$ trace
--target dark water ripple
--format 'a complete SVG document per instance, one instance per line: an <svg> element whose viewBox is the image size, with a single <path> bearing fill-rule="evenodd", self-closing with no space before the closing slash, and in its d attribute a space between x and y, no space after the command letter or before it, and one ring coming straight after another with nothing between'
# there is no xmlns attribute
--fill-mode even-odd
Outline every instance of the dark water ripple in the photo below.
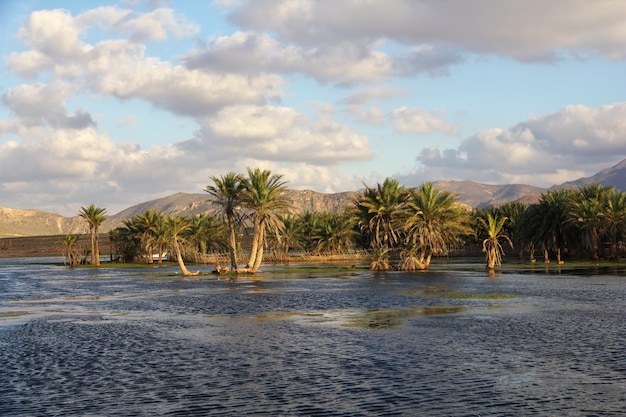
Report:
<svg viewBox="0 0 626 417"><path fill-rule="evenodd" d="M305 272L298 274L263 274L260 281L186 281L164 274L175 270L71 270L50 265L0 265L0 416L247 416L558 416L620 416L626 408L625 277L614 275L591 276L502 275L493 280L479 273L451 272L376 275L365 271L351 271L330 276ZM371 327L380 311L401 312L398 320ZM445 294L515 294L514 298L454 298Z"/></svg>

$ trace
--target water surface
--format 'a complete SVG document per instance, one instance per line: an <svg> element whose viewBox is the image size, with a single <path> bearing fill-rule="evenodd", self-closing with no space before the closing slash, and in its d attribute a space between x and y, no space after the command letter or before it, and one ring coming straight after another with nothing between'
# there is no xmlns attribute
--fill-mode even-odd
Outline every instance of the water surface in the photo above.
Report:
<svg viewBox="0 0 626 417"><path fill-rule="evenodd" d="M491 279L485 272L446 271L444 264L427 273L373 273L365 270L272 272L270 266L259 276L220 280L210 274L197 280L182 280L174 267L135 269L74 269L19 260L0 260L0 416L58 415L103 416L199 415L250 416L523 416L527 415L622 416L626 407L626 337L625 324L626 278L619 272L600 275L521 273L500 274Z"/></svg>

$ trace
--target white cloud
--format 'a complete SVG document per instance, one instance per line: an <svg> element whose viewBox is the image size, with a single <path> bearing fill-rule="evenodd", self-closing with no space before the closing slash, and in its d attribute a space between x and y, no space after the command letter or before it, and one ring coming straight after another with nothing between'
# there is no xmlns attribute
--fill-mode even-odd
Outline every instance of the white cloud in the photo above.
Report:
<svg viewBox="0 0 626 417"><path fill-rule="evenodd" d="M225 71L246 74L257 74L262 72L295 73L305 74L321 82L333 82L343 84L358 82L373 82L389 77L393 68L393 59L377 49L378 43L369 41L359 42L339 42L334 44L311 47L283 46L266 34L247 32L238 32L230 36L220 37L199 50L191 53L183 59L189 68L210 71Z"/></svg>
<svg viewBox="0 0 626 417"><path fill-rule="evenodd" d="M129 9L120 9L109 6L92 9L77 16L75 21L84 26L97 25L106 31L130 40L134 42L157 41L164 41L171 35L177 38L189 37L197 34L200 29L196 24L190 22L184 17L176 13L172 8L158 8L152 11L144 13L138 13Z"/></svg>
<svg viewBox="0 0 626 417"><path fill-rule="evenodd" d="M189 69L153 58L145 57L145 46L126 40L104 40L94 45L87 44L80 39L88 23L111 24L117 19L125 17L124 12L111 8L99 8L74 18L66 11L58 10L34 12L20 31L20 35L33 50L14 54L9 57L7 68L32 78L44 71L50 71L69 80L89 86L95 93L113 95L122 99L140 98L157 107L183 115L195 116L214 112L221 107L241 103L262 104L269 100L278 100L281 94L282 79L278 76L266 73L250 76L235 73L203 72ZM150 13L148 21L152 22L156 17ZM165 17L158 15L164 22L169 21Z"/></svg>
<svg viewBox="0 0 626 417"><path fill-rule="evenodd" d="M28 126L40 126L46 124L57 127L81 129L86 127L96 125L91 115L78 108L73 115L66 115L65 101L75 92L74 87L62 82L47 84L23 84L9 90L1 96L0 100L5 107L13 112L21 124Z"/></svg>
<svg viewBox="0 0 626 417"><path fill-rule="evenodd" d="M457 125L446 122L437 117L442 113L440 111L430 112L417 108L409 108L404 106L399 108L394 109L391 113L392 124L397 131L406 133L427 134L435 131L450 135L459 135L459 129Z"/></svg>
<svg viewBox="0 0 626 417"><path fill-rule="evenodd" d="M205 136L207 141L211 141L212 146L217 146L224 154L244 154L257 159L298 162L303 161L320 165L327 165L350 160L366 160L373 157L367 138L344 125L322 118L315 121L310 121L290 108L266 106L234 106L225 108L208 121Z"/></svg>
<svg viewBox="0 0 626 417"><path fill-rule="evenodd" d="M540 0L494 2L490 0L468 1L438 1L416 0L411 1L359 0L332 2L305 0L256 0L244 3L242 7L232 10L230 19L244 29L276 32L281 39L303 45L333 44L339 42L358 42L364 39L391 39L401 43L417 45L454 45L464 51L482 54L497 54L523 60L553 59L562 50L575 54L597 53L615 60L626 57L624 16L626 12L626 3L612 0L571 0L567 2L547 2Z"/></svg>
<svg viewBox="0 0 626 417"><path fill-rule="evenodd" d="M583 176L593 175L607 166L606 161L619 162L626 157L626 103L615 103L595 108L579 105L567 107L558 112L530 119L506 130L497 128L479 132L463 141L458 148L441 150L437 146L422 150L417 159L423 170L437 179L470 179L490 183L502 183L523 182L531 185L548 186Z"/></svg>

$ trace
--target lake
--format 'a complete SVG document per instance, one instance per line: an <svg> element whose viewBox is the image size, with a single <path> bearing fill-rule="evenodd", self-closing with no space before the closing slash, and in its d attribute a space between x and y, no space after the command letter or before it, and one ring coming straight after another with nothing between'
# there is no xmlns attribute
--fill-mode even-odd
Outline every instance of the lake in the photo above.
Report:
<svg viewBox="0 0 626 417"><path fill-rule="evenodd" d="M231 280L209 275L183 281L175 267L72 269L35 259L0 259L0 416L484 416L609 416L626 415L626 278L623 269L588 271L537 270L500 273L493 277L478 268L434 266L432 271L375 273L364 269L318 269L307 267L264 266L264 273Z"/></svg>

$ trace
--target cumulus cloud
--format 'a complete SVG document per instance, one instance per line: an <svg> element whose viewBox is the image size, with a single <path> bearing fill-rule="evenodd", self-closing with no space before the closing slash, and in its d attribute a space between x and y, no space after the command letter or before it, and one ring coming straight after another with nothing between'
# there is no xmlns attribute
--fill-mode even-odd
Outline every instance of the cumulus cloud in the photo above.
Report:
<svg viewBox="0 0 626 417"><path fill-rule="evenodd" d="M619 162L626 157L626 103L621 102L594 108L582 105L567 106L559 112L531 118L508 129L495 128L479 132L465 139L457 149L441 149L434 147L423 149L416 158L421 168L414 173L416 179L427 173L435 179L471 179L488 183L524 183L541 186L549 186L583 176L591 175L606 167L606 161Z"/></svg>
<svg viewBox="0 0 626 417"><path fill-rule="evenodd" d="M244 154L257 159L298 162L303 161L320 165L331 164L343 161L372 159L373 155L367 138L344 125L328 120L321 119L314 121L309 120L291 108L266 106L231 106L223 109L214 117L207 121L205 136L213 146L217 145L225 154Z"/></svg>
<svg viewBox="0 0 626 417"><path fill-rule="evenodd" d="M230 19L243 28L259 31L272 31L285 41L305 45L333 44L339 41L359 41L363 39L390 39L408 45L453 45L463 51L481 54L497 54L521 60L539 60L554 59L560 51L568 51L573 54L600 54L611 59L623 59L626 55L626 48L623 41L626 35L623 17L626 12L626 3L609 0L575 0L564 3L533 0L518 2L494 2L490 0L469 1L432 1L422 0L389 2L385 0L328 2L307 0L257 0L246 2L231 12ZM438 58L447 61L453 58L443 55Z"/></svg>
<svg viewBox="0 0 626 417"><path fill-rule="evenodd" d="M1 96L0 100L4 106L15 114L20 123L29 126L49 125L53 127L80 129L96 125L90 114L80 109L76 110L74 114L67 116L65 103L67 98L74 93L74 88L66 83L59 82L50 84L23 84L9 90Z"/></svg>
<svg viewBox="0 0 626 417"><path fill-rule="evenodd" d="M28 21L20 30L19 35L33 50L11 54L7 61L7 69L29 77L35 77L46 70L69 80L75 80L91 88L94 93L112 95L122 99L140 98L155 106L182 115L195 116L212 112L222 107L239 103L262 104L268 100L280 100L282 79L276 75L265 73L254 76L225 72L189 70L185 67L145 56L145 46L125 39L104 40L93 45L86 43L80 39L89 24L107 24L110 31L121 24L120 19L128 24L126 14L131 12L106 7L89 11L76 17L63 10L54 10L34 12ZM153 37L160 39L159 30L172 31L176 25L169 11L161 11L163 15L151 13L145 19L149 22L160 21L165 27L154 31ZM143 18L134 14L130 22Z"/></svg>
<svg viewBox="0 0 626 417"><path fill-rule="evenodd" d="M397 131L405 133L427 134L435 131L450 135L459 135L459 130L458 126L444 121L439 117L445 112L440 111L428 112L422 109L416 108L409 108L404 106L391 111L392 124Z"/></svg>
<svg viewBox="0 0 626 417"><path fill-rule="evenodd" d="M184 60L188 68L212 71L225 71L244 74L265 72L292 73L300 73L305 74L321 82L332 82L343 84L358 82L371 82L386 78L392 73L393 61L388 55L376 49L378 43L369 41L357 42L341 42L329 45L306 47L282 45L268 35L251 32L238 32L230 36L221 37L186 56Z"/></svg>

